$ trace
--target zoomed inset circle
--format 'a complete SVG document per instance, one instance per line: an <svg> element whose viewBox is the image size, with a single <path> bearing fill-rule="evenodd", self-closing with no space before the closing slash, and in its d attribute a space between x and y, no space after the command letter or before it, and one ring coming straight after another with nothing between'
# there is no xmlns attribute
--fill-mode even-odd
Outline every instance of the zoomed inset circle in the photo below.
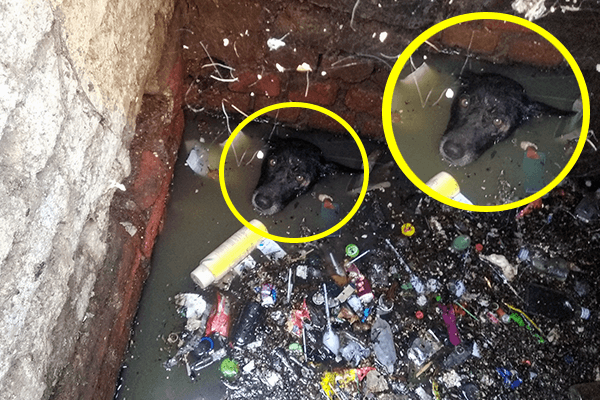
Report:
<svg viewBox="0 0 600 400"><path fill-rule="evenodd" d="M539 198L547 193L561 182L573 167L580 155L586 140L590 118L590 111L589 96L584 78L578 65L567 49L550 33L532 22L515 16L498 13L472 13L454 17L439 23L430 28L417 37L404 51L398 59L389 76L384 93L382 111L382 118L385 136L391 152L397 164L405 174L417 187L428 195L443 203L456 208L472 211L490 212L507 210L525 205ZM454 25L475 20L496 20L509 22L517 24L537 33L553 45L563 56L570 66L577 81L581 95L583 110L582 124L578 142L573 154L562 170L550 183L534 194L512 203L489 206L465 204L449 198L430 188L411 170L400 151L393 131L391 110L393 94L401 72L413 53L430 38L445 29Z"/></svg>
<svg viewBox="0 0 600 400"><path fill-rule="evenodd" d="M220 185L225 201L232 212L241 223L253 232L271 240L288 243L303 243L320 239L332 234L346 224L356 213L365 197L368 185L369 173L369 169L368 160L365 148L357 134L349 124L342 118L333 112L327 109L313 104L300 102L286 102L272 105L257 111L249 116L237 126L228 139L225 144L221 156L219 166L219 177ZM225 181L225 163L228 150L238 133L249 123L263 114L283 108L304 108L323 113L332 118L342 125L351 135L357 144L360 152L363 164L364 176L363 182L359 196L352 209L341 221L331 228L321 233L305 237L284 237L271 234L252 225L237 211L230 198L227 191Z"/></svg>

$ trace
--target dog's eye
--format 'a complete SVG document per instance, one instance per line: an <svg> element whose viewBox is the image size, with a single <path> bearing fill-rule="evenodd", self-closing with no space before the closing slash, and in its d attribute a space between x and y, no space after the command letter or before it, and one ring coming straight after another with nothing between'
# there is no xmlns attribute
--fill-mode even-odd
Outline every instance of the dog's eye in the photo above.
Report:
<svg viewBox="0 0 600 400"><path fill-rule="evenodd" d="M467 97L462 97L461 99L460 97L459 103L462 108L468 108L470 104L469 98Z"/></svg>
<svg viewBox="0 0 600 400"><path fill-rule="evenodd" d="M297 182L303 182L305 178L303 178L305 177L301 175L297 175L296 178L295 178Z"/></svg>
<svg viewBox="0 0 600 400"><path fill-rule="evenodd" d="M503 124L503 123L502 119L498 118L494 118L492 122L493 122L493 124L496 128L500 128Z"/></svg>
<svg viewBox="0 0 600 400"><path fill-rule="evenodd" d="M275 166L277 163L276 159L272 158L270 159L269 160L269 165L271 166Z"/></svg>

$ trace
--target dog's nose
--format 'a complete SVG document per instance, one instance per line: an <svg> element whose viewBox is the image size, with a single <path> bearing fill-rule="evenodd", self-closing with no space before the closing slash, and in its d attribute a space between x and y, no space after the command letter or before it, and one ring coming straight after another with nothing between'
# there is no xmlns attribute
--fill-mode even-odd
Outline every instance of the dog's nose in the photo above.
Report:
<svg viewBox="0 0 600 400"><path fill-rule="evenodd" d="M254 202L256 207L262 210L266 210L272 207L273 203L272 199L260 193L257 193L254 198Z"/></svg>
<svg viewBox="0 0 600 400"><path fill-rule="evenodd" d="M451 159L452 160L456 160L462 158L464 155L464 151L463 147L459 145L448 140L444 143L443 147L443 151L446 157Z"/></svg>

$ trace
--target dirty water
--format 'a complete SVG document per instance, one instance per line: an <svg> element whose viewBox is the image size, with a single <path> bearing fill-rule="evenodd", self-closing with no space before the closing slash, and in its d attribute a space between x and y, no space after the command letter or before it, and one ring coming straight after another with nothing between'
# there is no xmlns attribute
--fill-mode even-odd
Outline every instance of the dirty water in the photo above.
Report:
<svg viewBox="0 0 600 400"><path fill-rule="evenodd" d="M215 350L221 346L240 368L236 378L223 378L217 362L199 371L193 381L181 361L168 370L162 365L176 355L187 319L178 313L174 297L180 293L195 293L214 305L218 288L199 289L188 276L200 260L242 226L227 208L215 179L195 175L184 163L188 150L182 145L164 226L153 253L152 269L143 294L116 399L276 400L305 398L326 399L323 383L327 373L345 371L352 384L344 386L339 375L329 391L332 399L381 399L392 400L437 399L566 399L569 386L600 379L600 307L599 272L600 222L596 216L586 223L577 217L582 198L598 204L592 192L598 188L568 180L543 200L543 207L531 211L515 210L499 213L472 213L453 209L420 193L384 153L373 172L373 182L390 182L388 189L370 191L357 215L342 230L342 235L300 245L280 244L289 256L273 262L254 250L257 265L218 290L231 300L229 339L221 341L214 334ZM328 321L319 295L325 282L330 299L339 295L350 279L341 268L345 258L345 246L354 242L364 256L354 263L370 284L375 299L363 305L357 316L344 302L330 306L332 330L339 336L341 348L356 342L370 352L356 353L358 367L377 370L359 382L354 376L356 363L337 360L322 344ZM287 213L265 218L252 213L249 197L258 176L260 161L237 168L235 160L230 164L232 199L242 214L261 219L271 232L305 233L304 224L318 225L314 195L304 195ZM556 319L552 312L531 314L526 299L532 283L567 294L573 302L591 310L591 319ZM254 343L231 347L242 309L251 301L265 301L260 289L271 283L277 295L273 305L265 305ZM520 248L541 248L548 258L563 258L573 265L560 280L536 270L529 262L517 259ZM200 115L188 119L185 139L189 145L202 134L205 145L214 145L213 138L226 132L224 120ZM287 332L286 324L293 310L301 310L305 298L310 319L305 322L307 355L302 350L302 339ZM377 353L379 317L389 324L397 359L391 364ZM453 303L460 346L455 346L442 311ZM536 327L515 311L514 321L500 322L499 308L511 315L508 305L524 311ZM270 134L272 127L265 125L247 133L253 140ZM344 201L347 176L342 178L341 192L316 188ZM492 255L503 255L511 266L500 267L486 260ZM459 235L470 239L463 251L452 247ZM294 280L289 304L286 300L289 270ZM416 232L411 236L403 235L403 224L412 224ZM299 223L306 215L303 202L316 216ZM326 155L329 149L355 146L346 141L344 145L324 146ZM247 160L260 141L250 141ZM327 142L336 139L325 135L314 140ZM418 282L425 284L420 294L416 290ZM338 161L350 165L358 159ZM332 255L338 264L337 270L331 261ZM377 145L368 143L370 153ZM508 282L504 275L513 272Z"/></svg>
<svg viewBox="0 0 600 400"><path fill-rule="evenodd" d="M581 115L566 118L546 117L532 120L519 128L511 138L497 144L472 163L463 167L452 166L440 158L439 143L449 120L452 98L447 97L445 91L450 87L455 93L459 83L456 78L463 69L477 72L498 73L512 78L521 84L531 98L565 110L571 110L575 101L580 97L579 87L571 70L540 71L532 67L497 65L457 56L443 55L414 56L404 69L396 86L392 103L392 117L395 139L403 158L414 173L425 182L441 171L449 172L459 183L462 193L476 205L494 205L508 203L527 197L550 183L562 170L570 158L581 130ZM538 145L538 153L545 162L528 159L520 145L524 140ZM418 89L410 72L421 67Z"/></svg>
<svg viewBox="0 0 600 400"><path fill-rule="evenodd" d="M116 395L116 399L221 399L225 392L219 381L216 365L203 370L201 397L198 383L191 382L185 373L178 368L168 372L162 365L169 353L168 334L178 330L181 319L173 305L173 298L177 293L195 290L189 274L198 264L200 260L242 226L224 201L216 172L220 158L223 143L228 137L227 121L223 118L200 115L196 117L188 115L182 146L175 168L175 174L163 229L157 240L152 258L151 273L146 283L138 311L130 350L122 371L121 385ZM274 134L284 137L294 137L294 130L263 124L250 124L236 139L227 156L225 179L231 201L239 212L248 220L260 218L271 234L286 237L307 236L322 232L326 227L320 217L321 203L317 198L319 193L329 194L340 207L340 219L353 207L357 196L346 194L346 188L354 181L352 176L342 174L319 181L310 193L296 200L275 216L261 216L252 209L250 199L260 173L261 160L254 153L265 148L265 139ZM351 137L341 138L331 135L314 135L309 139L326 150L327 159L358 169L361 164L359 151ZM210 176L202 177L195 174L185 164L190 149L199 144L208 149ZM366 148L371 149L377 145L364 141ZM232 119L229 123L232 130L237 124Z"/></svg>

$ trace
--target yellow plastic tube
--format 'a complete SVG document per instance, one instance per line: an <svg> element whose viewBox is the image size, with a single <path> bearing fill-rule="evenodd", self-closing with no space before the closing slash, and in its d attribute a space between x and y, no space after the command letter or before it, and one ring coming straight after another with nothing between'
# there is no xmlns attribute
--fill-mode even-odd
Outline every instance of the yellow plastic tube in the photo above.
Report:
<svg viewBox="0 0 600 400"><path fill-rule="evenodd" d="M191 277L196 284L203 288L205 288L214 282L219 280L253 251L264 237L253 232L244 226L201 261L197 268L191 272ZM266 227L259 220L253 219L250 224L266 232Z"/></svg>

